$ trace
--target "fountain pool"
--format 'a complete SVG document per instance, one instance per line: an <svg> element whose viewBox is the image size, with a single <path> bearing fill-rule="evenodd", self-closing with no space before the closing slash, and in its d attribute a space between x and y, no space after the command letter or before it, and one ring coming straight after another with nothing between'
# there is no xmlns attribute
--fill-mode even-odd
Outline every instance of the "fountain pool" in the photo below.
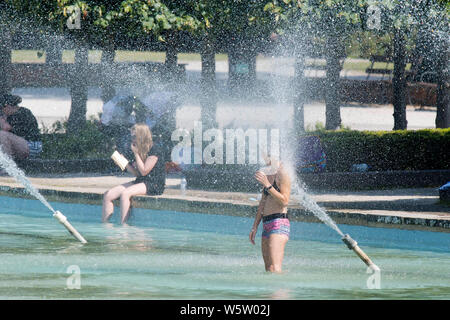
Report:
<svg viewBox="0 0 450 320"><path fill-rule="evenodd" d="M379 289L370 288L368 279L373 276L351 250L347 249L335 232L323 224L292 221L291 238L286 247L283 275L265 273L260 251L260 229L256 247L250 244L247 236L254 218L210 214L134 209L128 226L118 225L118 208L110 224L101 224L101 206L51 202L54 208L64 213L89 242L83 246L66 232L39 201L5 196L0 198L0 299L220 299L450 299L450 236L444 233L339 225L343 232L350 233L381 269L379 276ZM79 289L69 286L75 274L79 280Z"/></svg>

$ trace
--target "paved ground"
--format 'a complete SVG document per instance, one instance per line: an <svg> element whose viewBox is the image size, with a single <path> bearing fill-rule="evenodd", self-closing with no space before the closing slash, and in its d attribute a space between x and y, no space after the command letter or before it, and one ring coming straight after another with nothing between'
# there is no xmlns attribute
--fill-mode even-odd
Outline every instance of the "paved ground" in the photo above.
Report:
<svg viewBox="0 0 450 320"><path fill-rule="evenodd" d="M310 195L313 199L331 215L336 215L338 223L357 224L450 232L450 207L438 204L439 200L437 188L379 190L346 192L317 192ZM159 206L164 208L164 204L178 203L195 212L205 212L205 204L207 204L206 212L214 212L218 210L223 214L236 214L236 211L242 211L242 215L255 215L258 194L235 192L218 192L188 189L183 195L179 188L179 176L170 176L167 180L167 186L163 195L156 197L143 197L145 201L159 201ZM98 204L103 193L111 187L132 180L131 176L116 176L77 174L68 174L64 175L29 176L31 183L40 190L53 191L67 193L74 198L76 194L95 195ZM4 175L0 180L1 191L10 188L21 188L23 187L12 178ZM302 206L294 197L290 204L291 210L303 210ZM431 228L436 224L446 224L443 228ZM373 221L372 225L366 221Z"/></svg>

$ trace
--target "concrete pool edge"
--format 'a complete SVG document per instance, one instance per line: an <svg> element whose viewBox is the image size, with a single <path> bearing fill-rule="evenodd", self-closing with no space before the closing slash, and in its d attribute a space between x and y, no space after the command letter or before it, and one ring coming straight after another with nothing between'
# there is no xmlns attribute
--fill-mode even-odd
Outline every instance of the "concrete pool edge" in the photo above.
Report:
<svg viewBox="0 0 450 320"><path fill-rule="evenodd" d="M450 217L437 215L433 213L429 213L393 212L386 210L337 209L327 209L326 211L337 224L390 228L450 233ZM161 196L142 196L134 197L132 201L133 207L157 210L180 211L186 212L227 215L245 217L253 217L256 212L257 202L253 205L232 200L208 199L178 195L163 195ZM40 193L49 201L62 202L75 202L79 201L86 204L101 205L103 193L59 190L51 189L39 189ZM322 223L313 213L299 207L289 207L291 221ZM0 195L34 199L23 188L2 185L0 189Z"/></svg>

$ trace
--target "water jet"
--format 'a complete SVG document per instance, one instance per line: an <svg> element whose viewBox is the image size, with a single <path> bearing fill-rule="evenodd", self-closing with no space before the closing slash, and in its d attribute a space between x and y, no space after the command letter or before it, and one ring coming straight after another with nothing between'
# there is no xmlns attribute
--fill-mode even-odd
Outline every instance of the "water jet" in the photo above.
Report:
<svg viewBox="0 0 450 320"><path fill-rule="evenodd" d="M332 219L327 215L326 211L317 204L306 192L300 185L297 179L294 184L295 190L298 192L294 195L305 208L309 210L318 218L327 225L336 231L341 237L342 241L346 244L349 249L354 251L363 262L374 271L380 271L380 268L372 262L370 258L360 248L355 240L351 238L349 234L343 234L343 233Z"/></svg>
<svg viewBox="0 0 450 320"><path fill-rule="evenodd" d="M53 215L60 223L64 225L69 232L83 244L87 242L78 232L68 221L66 217L59 211L55 211L51 205L48 202L31 183L27 178L24 173L10 157L4 152L0 145L0 167L4 169L10 176L14 178L23 185L28 192L35 197L51 211Z"/></svg>
<svg viewBox="0 0 450 320"><path fill-rule="evenodd" d="M380 271L380 268L374 264L370 258L364 253L355 240L351 238L349 234L345 234L343 238L342 236L342 241L346 244L349 249L354 251L363 262L374 271Z"/></svg>

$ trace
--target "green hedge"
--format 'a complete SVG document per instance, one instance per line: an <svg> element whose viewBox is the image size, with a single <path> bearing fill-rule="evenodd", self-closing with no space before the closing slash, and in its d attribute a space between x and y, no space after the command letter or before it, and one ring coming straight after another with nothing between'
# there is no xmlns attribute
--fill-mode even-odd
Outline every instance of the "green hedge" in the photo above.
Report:
<svg viewBox="0 0 450 320"><path fill-rule="evenodd" d="M112 138L107 135L100 130L98 123L91 121L87 121L85 127L72 136L65 133L46 133L42 134L43 147L43 151L41 155L41 159L92 159L107 158L111 155L113 148L113 143Z"/></svg>
<svg viewBox="0 0 450 320"><path fill-rule="evenodd" d="M353 131L349 130L331 131L320 130L315 132L308 132L308 135L315 135L319 137L326 154L327 160L326 170L330 172L348 172L353 164L362 163L368 164L372 170L384 171L395 170L417 170L450 169L450 129L427 129L414 131L409 130L399 131ZM100 130L98 124L87 120L86 127L75 135L71 136L61 133L49 133L43 134L43 159L89 159L108 158L113 150L114 140Z"/></svg>
<svg viewBox="0 0 450 320"><path fill-rule="evenodd" d="M379 170L383 171L392 170L420 170L443 169L450 169L450 129L428 129L413 131L404 130L398 131L352 131L348 130L311 132L307 135L316 135L320 138L327 157L327 171L333 172L342 171L347 171L351 168L352 164L365 163L371 167L371 170Z"/></svg>

